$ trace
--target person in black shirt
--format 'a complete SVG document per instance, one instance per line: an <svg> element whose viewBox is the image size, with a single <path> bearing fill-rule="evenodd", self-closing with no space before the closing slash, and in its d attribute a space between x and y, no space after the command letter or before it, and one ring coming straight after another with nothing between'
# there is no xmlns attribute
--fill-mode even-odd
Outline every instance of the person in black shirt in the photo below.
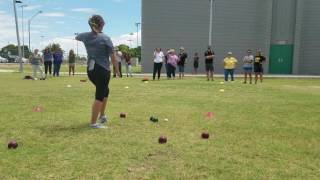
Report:
<svg viewBox="0 0 320 180"><path fill-rule="evenodd" d="M194 74L197 74L197 70L199 66L199 57L197 51L194 55L194 60L193 64L194 68Z"/></svg>
<svg viewBox="0 0 320 180"><path fill-rule="evenodd" d="M178 65L179 69L179 77L181 80L184 76L184 72L185 62L187 58L187 53L186 53L184 48L182 47L180 47L180 52L178 57L179 57Z"/></svg>
<svg viewBox="0 0 320 180"><path fill-rule="evenodd" d="M254 59L254 64L255 80L255 84L257 84L258 79L258 75L260 75L260 81L262 84L263 80L263 63L264 61L265 63L266 59L262 54L261 50L258 50L256 55Z"/></svg>
<svg viewBox="0 0 320 180"><path fill-rule="evenodd" d="M214 69L213 62L215 55L211 48L211 46L208 46L208 50L205 53L205 67L207 75L207 81L209 81L210 77L213 82L213 77Z"/></svg>

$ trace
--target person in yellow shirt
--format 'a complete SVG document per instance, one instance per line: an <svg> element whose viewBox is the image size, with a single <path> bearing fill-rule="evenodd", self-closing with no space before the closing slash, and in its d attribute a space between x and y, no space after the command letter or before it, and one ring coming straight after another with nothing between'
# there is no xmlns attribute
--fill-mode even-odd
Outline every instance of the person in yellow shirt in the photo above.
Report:
<svg viewBox="0 0 320 180"><path fill-rule="evenodd" d="M237 59L232 56L232 52L228 52L228 54L226 58L224 60L224 71L225 81L229 81L228 80L229 73L231 76L231 81L234 81L234 70L237 63L238 62Z"/></svg>

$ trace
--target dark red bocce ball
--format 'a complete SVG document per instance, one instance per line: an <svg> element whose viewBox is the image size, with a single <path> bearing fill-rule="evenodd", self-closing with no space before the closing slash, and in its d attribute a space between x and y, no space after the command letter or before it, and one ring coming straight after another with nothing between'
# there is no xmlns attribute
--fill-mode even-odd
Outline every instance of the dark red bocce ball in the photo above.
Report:
<svg viewBox="0 0 320 180"><path fill-rule="evenodd" d="M163 136L160 136L158 141L159 141L160 144L164 144L167 143L167 137Z"/></svg>
<svg viewBox="0 0 320 180"><path fill-rule="evenodd" d="M120 113L120 118L126 118L126 113L122 113L124 112Z"/></svg>
<svg viewBox="0 0 320 180"><path fill-rule="evenodd" d="M201 135L202 138L205 139L209 139L209 133L207 132L203 132Z"/></svg>
<svg viewBox="0 0 320 180"><path fill-rule="evenodd" d="M14 140L10 141L8 144L8 148L11 149L16 149L18 147L18 143Z"/></svg>

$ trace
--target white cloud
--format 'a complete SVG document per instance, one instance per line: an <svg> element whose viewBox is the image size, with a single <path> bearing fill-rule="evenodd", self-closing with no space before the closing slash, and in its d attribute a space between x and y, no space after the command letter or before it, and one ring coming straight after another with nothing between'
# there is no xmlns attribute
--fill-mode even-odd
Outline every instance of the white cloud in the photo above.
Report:
<svg viewBox="0 0 320 180"><path fill-rule="evenodd" d="M124 44L132 47L136 47L137 45L137 32L133 33L130 33L126 34L116 37L111 37L112 40L114 45L116 46L122 44ZM138 32L139 44L140 46L141 42L141 32L142 31Z"/></svg>
<svg viewBox="0 0 320 180"><path fill-rule="evenodd" d="M96 9L90 8L74 8L76 9L71 9L71 11L78 12L87 13L92 14L90 13L95 13L98 11Z"/></svg>
<svg viewBox="0 0 320 180"><path fill-rule="evenodd" d="M3 11L0 11L0 20L1 24L0 29L0 35L1 39L0 43L0 47L6 46L8 42L12 43L16 43L17 39L16 40L15 22L14 17L10 15Z"/></svg>
<svg viewBox="0 0 320 180"><path fill-rule="evenodd" d="M67 53L70 49L74 49L76 52L77 46L77 42L74 38L76 37L72 36L65 36L63 37L59 37L55 38L39 43L39 47L43 48L49 44L52 43L58 43L61 45L62 49L66 51ZM132 45L132 47L136 47L136 42L137 44L136 37L137 33L133 33L133 35L132 35L129 33L116 37L111 37L112 40L115 47L116 46L121 44L125 44L129 46ZM86 56L87 55L85 47L82 42L78 41L78 47L79 55L84 56ZM141 32L139 32L139 45L141 42ZM129 43L131 42L127 40L132 40L131 44Z"/></svg>
<svg viewBox="0 0 320 180"><path fill-rule="evenodd" d="M28 5L28 6L24 8L24 10L29 11L30 11L41 8L42 7L44 6L40 5Z"/></svg>
<svg viewBox="0 0 320 180"><path fill-rule="evenodd" d="M52 13L42 13L41 16L50 17L63 17L66 15L64 13L56 12Z"/></svg>
<svg viewBox="0 0 320 180"><path fill-rule="evenodd" d="M77 47L77 42L74 38L76 37L72 36L65 36L63 37L59 37L55 38L39 43L40 47L43 48L49 44L54 43L58 43L60 44L62 49L66 52L69 52L70 49L73 49L76 53ZM79 55L82 56L86 56L86 51L84 46L82 42L78 42L78 47Z"/></svg>

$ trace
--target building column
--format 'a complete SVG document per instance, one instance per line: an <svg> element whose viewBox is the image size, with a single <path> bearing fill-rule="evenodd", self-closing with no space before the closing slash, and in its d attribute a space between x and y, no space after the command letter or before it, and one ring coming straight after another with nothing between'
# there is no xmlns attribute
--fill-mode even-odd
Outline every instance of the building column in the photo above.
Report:
<svg viewBox="0 0 320 180"><path fill-rule="evenodd" d="M269 72L276 74L292 74L293 66L293 61L294 43L295 37L296 15L296 6L297 0L273 0L273 5L272 31L271 38L270 53Z"/></svg>
<svg viewBox="0 0 320 180"><path fill-rule="evenodd" d="M303 8L303 1L299 0L297 1L296 14L296 23L295 30L294 43L294 47L293 64L293 74L299 74L299 68L301 53L300 55L301 41L301 34L302 26Z"/></svg>

